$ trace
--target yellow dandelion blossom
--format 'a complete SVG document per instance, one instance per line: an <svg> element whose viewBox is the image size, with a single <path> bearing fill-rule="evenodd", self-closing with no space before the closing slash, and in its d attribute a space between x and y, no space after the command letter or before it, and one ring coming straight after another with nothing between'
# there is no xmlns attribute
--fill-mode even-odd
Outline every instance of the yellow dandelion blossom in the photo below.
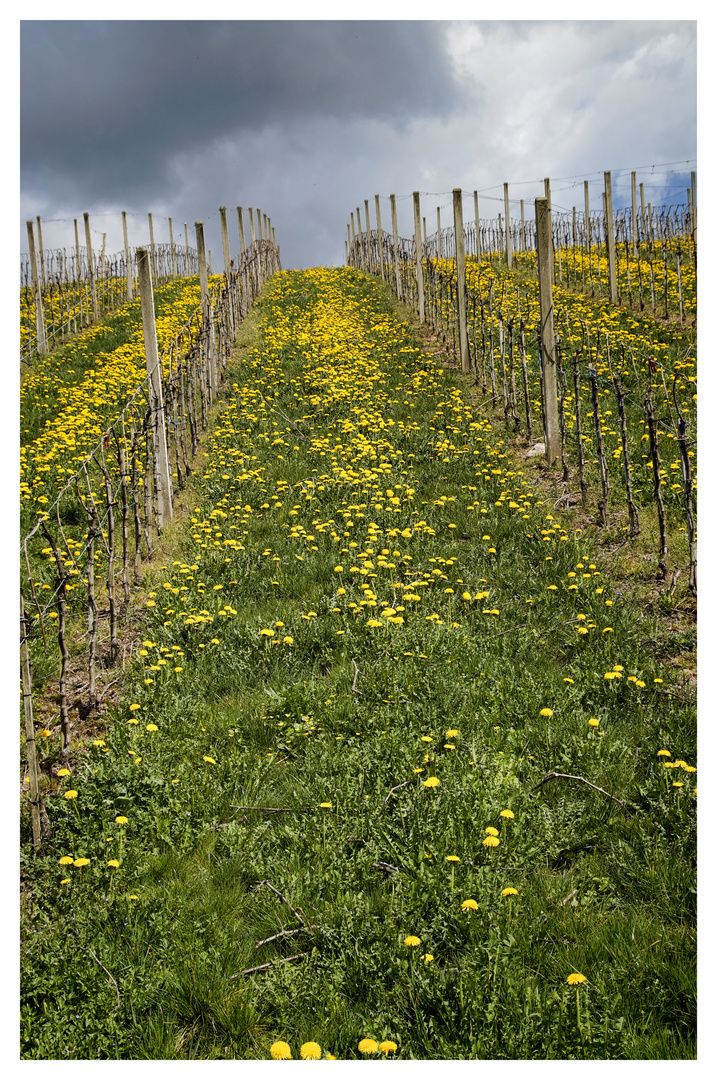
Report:
<svg viewBox="0 0 717 1080"><path fill-rule="evenodd" d="M291 1060L291 1053L289 1045L285 1042L280 1040L272 1044L270 1051L272 1058L276 1060Z"/></svg>

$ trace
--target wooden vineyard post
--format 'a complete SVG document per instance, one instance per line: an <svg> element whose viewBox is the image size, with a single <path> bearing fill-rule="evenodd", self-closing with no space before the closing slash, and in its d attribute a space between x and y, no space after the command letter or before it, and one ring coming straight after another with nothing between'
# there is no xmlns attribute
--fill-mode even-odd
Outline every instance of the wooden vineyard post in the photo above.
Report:
<svg viewBox="0 0 717 1080"><path fill-rule="evenodd" d="M396 198L395 194L390 194L390 200L392 219L393 248L396 291L398 299L403 300L399 261L398 234L396 202Z"/></svg>
<svg viewBox="0 0 717 1080"><path fill-rule="evenodd" d="M38 765L32 703L32 679L29 653L27 645L28 623L25 615L24 602L21 594L20 628L22 688L25 726L25 746L27 755L32 824L33 845L36 850L41 843L41 827Z"/></svg>
<svg viewBox="0 0 717 1080"><path fill-rule="evenodd" d="M33 221L27 221L27 228L30 256L33 292L36 316L36 348L38 353L43 354L48 353L48 346L45 327L42 297L38 273L37 258L34 240Z"/></svg>
<svg viewBox="0 0 717 1080"><path fill-rule="evenodd" d="M229 320L229 333L233 340L236 325L231 285L231 262L226 207L219 208L221 226L222 242L225 272L227 293L227 297Z"/></svg>
<svg viewBox="0 0 717 1080"><path fill-rule="evenodd" d="M206 254L203 227L203 222L195 222L197 250L198 255L202 317L208 334L209 306L209 295ZM214 398L217 390L217 376L215 368L214 356L210 346L208 346L209 351L208 360L209 390L210 403Z"/></svg>
<svg viewBox="0 0 717 1080"><path fill-rule="evenodd" d="M480 228L478 200L478 196L477 191L473 191L474 203L475 224L476 242L476 257L479 262L481 259L481 251Z"/></svg>
<svg viewBox="0 0 717 1080"><path fill-rule="evenodd" d="M364 200L366 227L366 269L369 273L373 273L373 264L371 238L371 233L369 209L369 204L368 199Z"/></svg>
<svg viewBox="0 0 717 1080"><path fill-rule="evenodd" d="M383 244L383 237L381 221L379 195L375 194L375 204L377 223L378 249L381 278L385 281L385 270Z"/></svg>
<svg viewBox="0 0 717 1080"><path fill-rule="evenodd" d="M610 302L617 305L617 283L615 259L615 241L611 182L611 175L609 171L604 173L605 191L605 232L608 261L608 278Z"/></svg>
<svg viewBox="0 0 717 1080"><path fill-rule="evenodd" d="M240 256L243 257L246 249L243 216L243 210L241 206L237 206L237 211L238 225L240 241Z"/></svg>
<svg viewBox="0 0 717 1080"><path fill-rule="evenodd" d="M151 274L147 249L142 248L137 251L142 318L147 370L149 379L152 436L158 486L157 497L158 529L162 529L172 518L172 481L168 454L163 401L162 376L158 353Z"/></svg>
<svg viewBox="0 0 717 1080"><path fill-rule="evenodd" d="M86 211L83 215L84 220L87 262L88 266L88 276L92 298L93 316L94 321L98 321L98 308L92 249L89 219L89 215Z"/></svg>
<svg viewBox="0 0 717 1080"><path fill-rule="evenodd" d="M468 347L466 301L465 244L462 204L462 190L458 188L453 190L453 203L457 281L456 286L457 294L459 350L462 373L470 372L470 357Z"/></svg>
<svg viewBox="0 0 717 1080"><path fill-rule="evenodd" d="M513 260L512 240L511 236L510 227L509 192L507 181L504 185L505 232L505 250L508 270L512 270Z"/></svg>
<svg viewBox="0 0 717 1080"><path fill-rule="evenodd" d="M423 248L421 236L421 228L420 197L419 192L413 192L414 220L414 233L416 280L417 284L418 302L418 312L420 321L425 323L425 303L423 269Z"/></svg>
<svg viewBox="0 0 717 1080"><path fill-rule="evenodd" d="M176 267L175 250L173 234L172 218L170 216L168 220L169 230L170 253L171 276L176 278Z"/></svg>
<svg viewBox="0 0 717 1080"><path fill-rule="evenodd" d="M553 301L552 296L552 234L550 209L546 198L537 198L535 202L540 309L540 335L542 359L542 376L545 425L546 461L550 467L556 462L560 449L560 432L558 410Z"/></svg>
<svg viewBox="0 0 717 1080"><path fill-rule="evenodd" d="M150 260L153 280L157 281L157 269L155 248L152 213L148 212L148 220L150 244L149 248L150 252Z"/></svg>
<svg viewBox="0 0 717 1080"><path fill-rule="evenodd" d="M126 212L122 210L123 238L124 244L127 285L127 299L129 303L133 300L133 269L130 260Z"/></svg>

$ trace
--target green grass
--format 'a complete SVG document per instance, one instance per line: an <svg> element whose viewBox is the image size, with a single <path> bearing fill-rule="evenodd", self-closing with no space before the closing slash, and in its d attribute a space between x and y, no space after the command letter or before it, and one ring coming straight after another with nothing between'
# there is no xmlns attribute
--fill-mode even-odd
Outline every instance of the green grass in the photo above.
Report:
<svg viewBox="0 0 717 1080"><path fill-rule="evenodd" d="M622 600L599 545L556 511L490 423L468 405L470 382L421 353L387 293L354 270L278 274L259 301L257 337L233 366L185 519L172 530L163 564L146 571L145 653L129 669L100 745L85 745L47 806L54 836L33 856L23 815L22 1056L26 1058L265 1059L274 1040L287 1040L294 1058L307 1040L340 1058L358 1058L360 1039L393 1040L401 1059L692 1059L695 1053L695 717L688 686L654 646L659 619ZM59 866L61 856L91 859L84 867ZM498 832L499 846L484 845L488 827ZM571 973L587 977L581 986L566 984Z"/></svg>

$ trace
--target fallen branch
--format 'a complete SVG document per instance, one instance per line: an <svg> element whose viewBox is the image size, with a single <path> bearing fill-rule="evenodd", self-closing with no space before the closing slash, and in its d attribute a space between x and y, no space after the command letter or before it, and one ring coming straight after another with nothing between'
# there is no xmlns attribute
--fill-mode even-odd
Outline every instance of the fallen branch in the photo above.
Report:
<svg viewBox="0 0 717 1080"><path fill-rule="evenodd" d="M384 806L388 801L388 800L394 792L409 785L413 782L410 779L406 781L391 788L388 794L384 800Z"/></svg>
<svg viewBox="0 0 717 1080"><path fill-rule="evenodd" d="M373 863L372 866L373 868L380 869L390 874L396 874L400 873L400 869L384 861L378 861Z"/></svg>
<svg viewBox="0 0 717 1080"><path fill-rule="evenodd" d="M112 983L115 989L117 1001L115 1007L120 1008L120 995L118 985L115 979L94 953L91 948L82 946L79 947L85 948L96 962L104 971Z"/></svg>
<svg viewBox="0 0 717 1080"><path fill-rule="evenodd" d="M609 798L617 802L622 808L626 804L613 795L582 777L554 772L547 774L537 785L530 789L529 794L533 792L549 781L557 779L561 779L574 780L582 783L605 795Z"/></svg>
<svg viewBox="0 0 717 1080"><path fill-rule="evenodd" d="M293 930L283 930L279 933L258 942L255 947L257 950L264 945L288 936L292 936L302 932L303 928L301 927Z"/></svg>
<svg viewBox="0 0 717 1080"><path fill-rule="evenodd" d="M240 976L245 976L269 970L275 961L245 970L229 977L230 979L234 979ZM277 958L277 962L286 963L306 958L309 954L307 952L284 958Z"/></svg>
<svg viewBox="0 0 717 1080"><path fill-rule="evenodd" d="M304 928L307 928L307 924L305 920L282 894L279 890L274 887L266 878L258 883L257 887L266 886L278 896L280 900L288 906L294 915Z"/></svg>
<svg viewBox="0 0 717 1080"><path fill-rule="evenodd" d="M362 692L356 689L356 685L357 679L359 675L359 670L355 661L352 658L352 663L355 671L355 675L351 689L351 692L363 697Z"/></svg>

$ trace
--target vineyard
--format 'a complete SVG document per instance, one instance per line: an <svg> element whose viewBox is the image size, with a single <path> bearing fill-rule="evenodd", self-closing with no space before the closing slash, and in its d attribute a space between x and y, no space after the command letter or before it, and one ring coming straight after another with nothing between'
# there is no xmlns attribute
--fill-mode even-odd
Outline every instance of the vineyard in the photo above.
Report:
<svg viewBox="0 0 717 1080"><path fill-rule="evenodd" d="M616 244L599 215L553 220L551 336L543 314L544 253L530 224L480 221L428 236L403 237L368 226L350 231L345 268L283 272L273 240L256 240L224 274L209 274L201 253L180 266L140 248L133 264L141 297L128 301L122 258L108 262L106 306L94 316L91 273L74 283L64 262L51 289L23 283L20 314L27 344L21 393L22 929L22 1059L690 1059L695 1057L696 751L694 664L696 572L696 250L692 207L617 215ZM37 352L39 296L45 327L56 317L55 348Z"/></svg>

